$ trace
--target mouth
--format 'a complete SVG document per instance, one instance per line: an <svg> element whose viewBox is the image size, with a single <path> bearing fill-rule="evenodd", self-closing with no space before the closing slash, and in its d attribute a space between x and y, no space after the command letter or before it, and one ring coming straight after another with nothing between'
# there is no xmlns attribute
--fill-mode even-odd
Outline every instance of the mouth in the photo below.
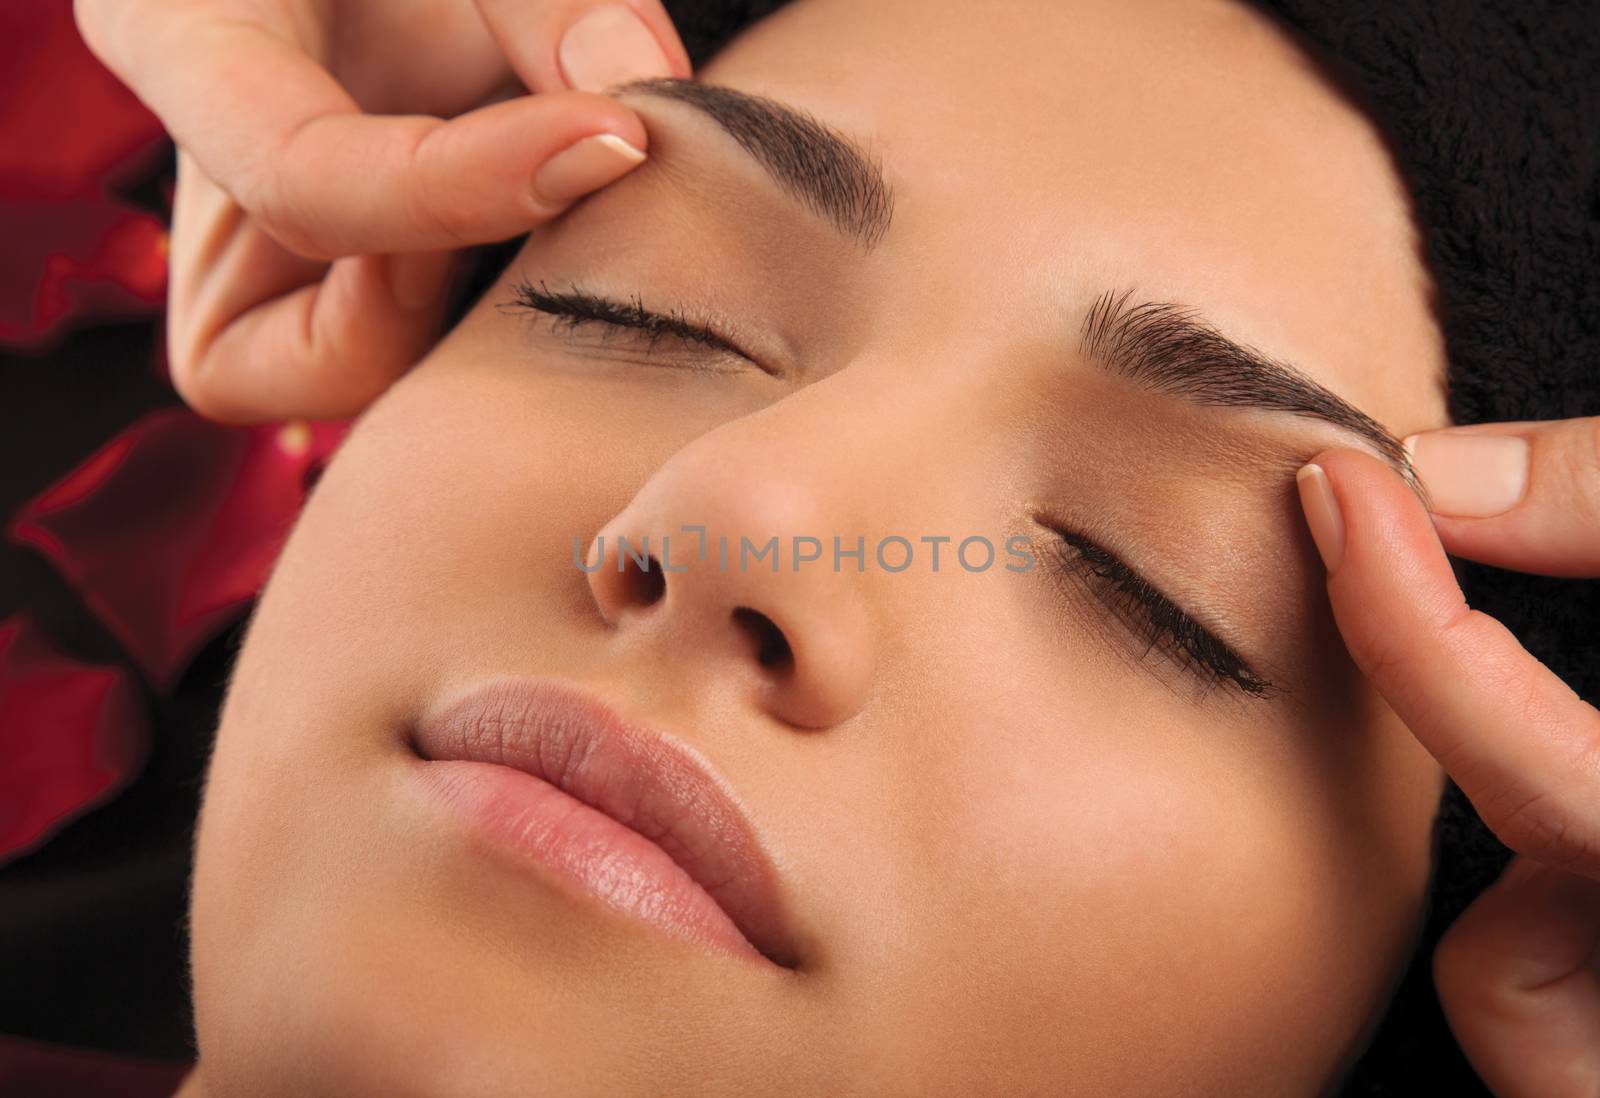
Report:
<svg viewBox="0 0 1600 1098"><path fill-rule="evenodd" d="M792 938L786 926L775 871L748 816L722 780L695 752L669 734L626 720L591 696L549 680L500 678L477 687L426 714L416 725L411 747L424 762L419 772L430 792L477 833L616 908L677 935L790 970L797 967Z"/></svg>

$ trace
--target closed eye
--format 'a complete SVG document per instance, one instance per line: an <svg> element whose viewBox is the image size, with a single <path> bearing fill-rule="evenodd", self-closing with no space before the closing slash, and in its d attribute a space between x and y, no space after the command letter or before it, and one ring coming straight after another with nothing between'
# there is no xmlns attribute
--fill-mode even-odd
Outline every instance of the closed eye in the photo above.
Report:
<svg viewBox="0 0 1600 1098"><path fill-rule="evenodd" d="M1253 670L1242 657L1131 567L1094 541L1070 531L1049 527L1056 536L1050 558L1059 577L1082 579L1142 646L1141 660L1155 651L1194 676L1208 689L1231 686L1249 697L1267 698L1282 690Z"/></svg>
<svg viewBox="0 0 1600 1098"><path fill-rule="evenodd" d="M521 279L513 287L513 299L501 307L544 314L553 318L559 328L570 331L589 325L631 333L639 337L645 354L652 354L666 340L683 349L685 345L739 358L770 374L775 374L730 337L722 334L709 321L692 317L682 308L663 312L647 308L638 294L627 300L619 300L594 293L575 285L563 290L553 290L542 280L536 283Z"/></svg>

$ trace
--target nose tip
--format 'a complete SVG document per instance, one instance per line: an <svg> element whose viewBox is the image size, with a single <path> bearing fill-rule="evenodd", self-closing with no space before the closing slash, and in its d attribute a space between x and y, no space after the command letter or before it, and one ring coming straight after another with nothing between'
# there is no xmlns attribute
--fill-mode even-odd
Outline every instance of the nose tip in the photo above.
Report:
<svg viewBox="0 0 1600 1098"><path fill-rule="evenodd" d="M873 670L872 647L863 610L849 576L825 570L742 568L720 553L687 554L689 561L680 564L679 542L623 533L615 523L596 536L586 555L586 576L599 616L616 632L630 636L654 634L661 658L707 665L725 659L758 683L756 703L787 724L808 729L830 728L854 716L865 700Z"/></svg>

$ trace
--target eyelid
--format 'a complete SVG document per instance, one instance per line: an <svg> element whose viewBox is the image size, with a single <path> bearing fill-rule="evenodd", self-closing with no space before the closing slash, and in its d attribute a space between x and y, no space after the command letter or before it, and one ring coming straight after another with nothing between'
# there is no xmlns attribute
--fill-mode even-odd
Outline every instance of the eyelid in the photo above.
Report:
<svg viewBox="0 0 1600 1098"><path fill-rule="evenodd" d="M1202 681L1208 692L1231 684L1243 697L1267 698L1282 692L1282 688L1256 672L1249 661L1117 554L1105 548L1102 543L1060 523L1036 515L1035 520L1078 557L1069 561L1064 556L1057 567L1095 574L1100 582L1095 584L1094 597L1147 645L1142 658L1158 647L1166 657ZM1105 591L1107 584L1139 603L1143 626L1127 621L1123 607L1115 606ZM1118 574L1142 589L1139 593L1122 588ZM1102 563L1115 571L1111 578L1095 570L1094 564ZM1163 623L1160 618L1176 618ZM1204 650L1195 652L1197 643Z"/></svg>
<svg viewBox="0 0 1600 1098"><path fill-rule="evenodd" d="M650 336L648 354L661 338L669 337L700 345L743 359L774 378L781 375L742 347L736 339L722 333L711 320L692 317L681 307L666 313L644 307L641 295L637 293L625 301L587 290L571 282L567 290L551 290L542 279L536 284L524 278L513 284L513 300L501 306L543 313L573 328L590 322Z"/></svg>

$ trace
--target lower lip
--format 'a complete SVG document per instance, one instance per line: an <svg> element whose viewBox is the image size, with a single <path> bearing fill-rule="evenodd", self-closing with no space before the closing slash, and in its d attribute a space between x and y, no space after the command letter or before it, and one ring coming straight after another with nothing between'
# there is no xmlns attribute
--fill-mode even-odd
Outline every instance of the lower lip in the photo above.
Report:
<svg viewBox="0 0 1600 1098"><path fill-rule="evenodd" d="M469 833L526 865L535 864L611 907L683 938L767 963L712 897L655 843L546 781L510 767L475 761L417 760L418 778L426 796L465 826Z"/></svg>

